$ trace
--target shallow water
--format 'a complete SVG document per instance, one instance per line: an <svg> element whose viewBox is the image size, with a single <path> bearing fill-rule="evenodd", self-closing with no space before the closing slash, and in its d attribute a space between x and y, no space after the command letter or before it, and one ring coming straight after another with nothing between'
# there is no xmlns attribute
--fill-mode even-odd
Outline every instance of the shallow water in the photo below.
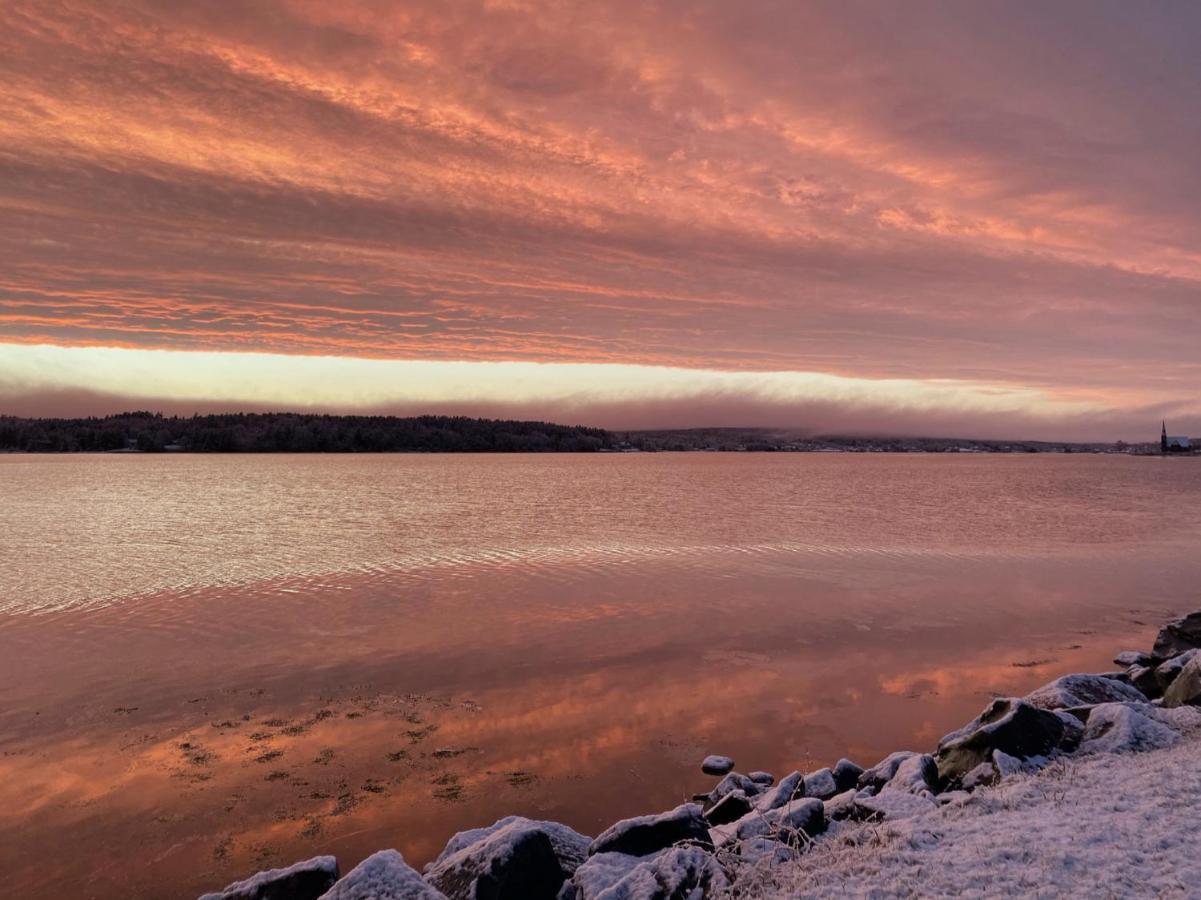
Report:
<svg viewBox="0 0 1201 900"><path fill-rule="evenodd" d="M1115 650L1146 645L1163 616L1198 606L1201 469L1194 461L1107 456L665 455L582 456L2 456L0 467L0 861L18 896L185 897L266 866L333 851L346 867L376 848L395 845L415 864L434 856L452 832L512 813L559 819L593 834L617 817L665 808L712 784L697 768L705 752L733 754L742 770L812 768L847 754L866 765L898 747L928 748L996 693L1023 692L1067 670L1104 669Z"/></svg>

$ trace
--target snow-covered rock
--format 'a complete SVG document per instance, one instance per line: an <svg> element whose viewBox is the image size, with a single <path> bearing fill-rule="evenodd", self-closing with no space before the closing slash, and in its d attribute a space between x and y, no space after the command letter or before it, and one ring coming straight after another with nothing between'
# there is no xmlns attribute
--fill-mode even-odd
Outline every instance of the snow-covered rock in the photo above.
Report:
<svg viewBox="0 0 1201 900"><path fill-rule="evenodd" d="M1195 648L1201 648L1201 609L1168 623L1161 629L1153 646L1153 655L1162 658L1167 658Z"/></svg>
<svg viewBox="0 0 1201 900"><path fill-rule="evenodd" d="M824 802L824 813L828 821L840 821L851 817L855 809L858 792L853 788L847 790Z"/></svg>
<svg viewBox="0 0 1201 900"><path fill-rule="evenodd" d="M750 772L748 776L750 780L760 785L765 789L772 786L775 780L773 774L763 771Z"/></svg>
<svg viewBox="0 0 1201 900"><path fill-rule="evenodd" d="M901 761L894 775L884 787L916 794L932 793L936 790L938 779L938 767L933 757L927 754L916 754Z"/></svg>
<svg viewBox="0 0 1201 900"><path fill-rule="evenodd" d="M1129 682L1142 693L1148 699L1158 698L1162 692L1162 687L1154 669L1149 666L1141 665L1131 665L1127 671Z"/></svg>
<svg viewBox="0 0 1201 900"><path fill-rule="evenodd" d="M711 805L718 803L724 797L736 790L740 790L749 797L758 795L765 789L763 785L754 781L747 776L736 772L729 772L706 796L706 802Z"/></svg>
<svg viewBox="0 0 1201 900"><path fill-rule="evenodd" d="M858 779L857 786L861 789L869 789L877 792L894 777L899 766L906 760L919 754L913 751L897 751L890 754L874 766L864 771Z"/></svg>
<svg viewBox="0 0 1201 900"><path fill-rule="evenodd" d="M452 837L436 859L424 868L427 873L464 849L489 837L497 832L515 825L521 828L533 828L546 834L566 879L586 860L591 838L581 834L567 826L556 822L527 819L519 816L507 816L490 826L458 832Z"/></svg>
<svg viewBox="0 0 1201 900"><path fill-rule="evenodd" d="M701 766L703 774L719 776L724 775L732 771L735 765L734 760L729 757L717 755L709 755L704 758Z"/></svg>
<svg viewBox="0 0 1201 900"><path fill-rule="evenodd" d="M1079 750L1080 753L1140 752L1172 746L1182 740L1181 731L1201 724L1201 711L1189 707L1166 709L1147 704L1110 703L1098 705L1092 709Z"/></svg>
<svg viewBox="0 0 1201 900"><path fill-rule="evenodd" d="M663 814L642 816L623 820L611 826L595 839L589 847L589 856L600 853L614 852L637 856L650 854L679 842L688 841L710 848L709 827L698 804L687 803Z"/></svg>
<svg viewBox="0 0 1201 900"><path fill-rule="evenodd" d="M803 787L805 796L825 800L830 798L839 792L835 778L830 768L823 768L803 776Z"/></svg>
<svg viewBox="0 0 1201 900"><path fill-rule="evenodd" d="M755 807L757 811L764 812L778 808L803 795L804 789L804 779L800 772L794 771L780 780L776 786L769 789L756 800Z"/></svg>
<svg viewBox="0 0 1201 900"><path fill-rule="evenodd" d="M1163 700L1163 705L1168 708L1189 705L1201 705L1201 656L1195 656L1186 663L1164 693Z"/></svg>
<svg viewBox="0 0 1201 900"><path fill-rule="evenodd" d="M1034 706L1048 710L1069 708L1111 702L1145 702L1147 697L1135 687L1104 676L1083 674L1070 674L1061 677L1027 694L1024 700Z"/></svg>
<svg viewBox="0 0 1201 900"><path fill-rule="evenodd" d="M290 900L316 900L332 887L339 878L339 869L335 856L323 855L285 867L262 871L244 880L229 884L223 890L202 895L200 900Z"/></svg>
<svg viewBox="0 0 1201 900"><path fill-rule="evenodd" d="M575 874L561 897L576 900L703 900L725 891L730 885L725 871L712 854L698 847L681 847L658 852L649 856L634 856L618 853L602 853L592 856Z"/></svg>
<svg viewBox="0 0 1201 900"><path fill-rule="evenodd" d="M733 822L745 815L753 809L753 804L742 790L735 790L705 812L705 817L710 826L714 826L726 824Z"/></svg>
<svg viewBox="0 0 1201 900"><path fill-rule="evenodd" d="M475 831L482 832L478 839L460 841L454 853L444 854L426 868L425 879L452 900L482 900L494 897L521 897L530 900L555 900L566 875L548 834L539 824L520 817L511 817L509 821Z"/></svg>
<svg viewBox="0 0 1201 900"><path fill-rule="evenodd" d="M832 769L833 775L838 791L842 792L856 787L864 769L852 761L841 757Z"/></svg>
<svg viewBox="0 0 1201 900"><path fill-rule="evenodd" d="M939 778L943 784L954 783L982 763L994 758L993 751L998 750L1022 760L1036 756L1047 756L1059 749L1071 751L1079 741L1082 730L1078 722L1067 714L1044 710L1018 699L995 699L977 718L960 729L945 736L939 743L937 755Z"/></svg>
<svg viewBox="0 0 1201 900"><path fill-rule="evenodd" d="M334 885L320 900L446 900L445 895L426 883L416 871L407 865L402 855L393 849L378 852L368 857ZM280 900L291 900L292 894L280 894Z"/></svg>
<svg viewBox="0 0 1201 900"><path fill-rule="evenodd" d="M1154 669L1154 675L1161 690L1166 690L1189 662L1195 657L1201 654L1201 649L1193 649L1177 655L1164 661Z"/></svg>

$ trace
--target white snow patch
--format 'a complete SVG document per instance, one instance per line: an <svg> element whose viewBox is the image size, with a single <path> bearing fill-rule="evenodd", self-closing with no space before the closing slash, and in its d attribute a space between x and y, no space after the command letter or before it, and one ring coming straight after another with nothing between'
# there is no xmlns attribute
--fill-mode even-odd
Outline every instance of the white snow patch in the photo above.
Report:
<svg viewBox="0 0 1201 900"><path fill-rule="evenodd" d="M1195 736L1172 747L1141 754L1105 754L1058 760L1039 773L1016 775L994 788L980 788L965 801L948 804L912 820L845 826L793 862L756 870L753 878L738 881L739 897L775 900L800 896L818 898L944 896L1000 897L1051 896L1095 897L1130 896L1194 897L1201 882L1201 854L1197 853L1196 811L1201 803L1201 741Z"/></svg>
<svg viewBox="0 0 1201 900"><path fill-rule="evenodd" d="M407 865L403 857L397 850L387 849L376 853L368 857L334 885L319 900L445 900L444 895L426 883L416 871Z"/></svg>

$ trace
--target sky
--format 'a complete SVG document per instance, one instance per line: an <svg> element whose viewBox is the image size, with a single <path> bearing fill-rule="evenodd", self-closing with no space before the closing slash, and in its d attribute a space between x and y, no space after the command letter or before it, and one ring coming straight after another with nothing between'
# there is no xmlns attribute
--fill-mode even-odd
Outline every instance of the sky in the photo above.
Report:
<svg viewBox="0 0 1201 900"><path fill-rule="evenodd" d="M829 431L1094 440L1157 439L1161 418L1179 433L1201 433L1201 4L1102 2L870 2L567 0L244 0L5 0L0 22L0 413L76 416L145 407L174 412L269 408L516 415L620 428L755 425Z"/></svg>

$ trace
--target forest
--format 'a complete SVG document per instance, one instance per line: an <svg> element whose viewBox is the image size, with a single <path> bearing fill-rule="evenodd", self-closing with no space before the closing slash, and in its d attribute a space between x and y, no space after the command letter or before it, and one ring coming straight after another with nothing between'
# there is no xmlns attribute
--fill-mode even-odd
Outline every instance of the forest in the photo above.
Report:
<svg viewBox="0 0 1201 900"><path fill-rule="evenodd" d="M295 413L249 413L169 417L143 410L102 417L76 418L21 418L0 416L0 451L53 452L141 451L146 452L331 452L593 452L612 447L612 437L602 429L537 422L498 420L432 415L412 417L327 415Z"/></svg>

